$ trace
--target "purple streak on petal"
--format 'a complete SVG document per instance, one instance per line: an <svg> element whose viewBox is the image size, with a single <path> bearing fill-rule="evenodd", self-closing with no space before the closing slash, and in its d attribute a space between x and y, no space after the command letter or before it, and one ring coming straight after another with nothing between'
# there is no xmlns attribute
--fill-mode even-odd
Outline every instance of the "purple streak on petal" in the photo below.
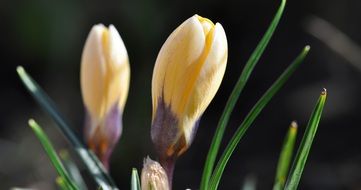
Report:
<svg viewBox="0 0 361 190"><path fill-rule="evenodd" d="M88 142L92 137L92 133L91 135L92 126L90 125L94 124L94 121L91 120L91 117L89 112L85 106L84 111L85 109L85 113L84 126L83 130L85 141L87 144ZM97 123L96 126L98 125Z"/></svg>
<svg viewBox="0 0 361 190"><path fill-rule="evenodd" d="M190 142L185 142L185 138L179 128L178 119L174 113L171 110L170 106L166 105L163 98L159 98L157 108L154 119L151 129L151 138L159 157L159 161L162 166L165 170L168 176L170 187L172 186L172 181L174 168L177 157L185 150L189 147L193 140L198 128L200 119L197 120L193 127L190 139Z"/></svg>
<svg viewBox="0 0 361 190"><path fill-rule="evenodd" d="M183 134L179 129L178 123L178 119L174 113L172 113L170 106L165 104L163 98L158 98L158 104L155 117L151 129L151 137L154 144L159 155L165 155L170 147L181 142L175 142L176 138ZM189 147L193 141L197 131L199 125L200 117L195 123L191 133L190 141L185 145ZM176 155L183 147L179 147L179 150L174 150ZM178 141L179 141L183 138L181 136Z"/></svg>
<svg viewBox="0 0 361 190"><path fill-rule="evenodd" d="M167 174L169 183L171 189L173 174L175 163L177 156L177 152L174 152L173 155L168 155L167 152L170 147L174 144L176 139L180 132L178 126L178 121L176 117L172 112L169 106L166 105L163 98L159 98L158 103L156 114L153 122L151 128L151 138L159 157L159 161L162 166L165 170Z"/></svg>
<svg viewBox="0 0 361 190"><path fill-rule="evenodd" d="M86 141L89 147L98 157L102 162L107 170L109 166L109 158L112 152L120 137L122 130L122 116L120 111L118 107L118 102L116 102L111 108L105 117L103 121L98 121L92 118L86 108L84 133Z"/></svg>
<svg viewBox="0 0 361 190"><path fill-rule="evenodd" d="M115 146L119 140L120 137L122 132L122 115L119 108L118 107L118 102L116 102L106 116L105 122L103 130L102 130L105 136L108 141L108 149L105 154L104 156L106 160L108 160Z"/></svg>
<svg viewBox="0 0 361 190"><path fill-rule="evenodd" d="M166 105L163 99L164 98L159 98L155 117L151 127L151 138L160 157L167 157L167 152L170 147L175 143L175 139L176 139L180 132L178 126L178 121L176 117L172 112L169 106Z"/></svg>

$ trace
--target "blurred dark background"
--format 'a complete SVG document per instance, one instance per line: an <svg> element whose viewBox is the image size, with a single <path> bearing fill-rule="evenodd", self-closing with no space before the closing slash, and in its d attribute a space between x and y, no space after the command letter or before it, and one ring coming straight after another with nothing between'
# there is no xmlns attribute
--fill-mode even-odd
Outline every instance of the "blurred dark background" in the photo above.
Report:
<svg viewBox="0 0 361 190"><path fill-rule="evenodd" d="M228 97L246 61L267 28L279 5L279 1L226 0L174 1L127 0L109 1L75 1L71 0L57 1L42 0L22 1L0 0L1 28L0 32L1 64L0 84L1 88L0 107L0 189L8 189L12 187L31 187L41 189L56 189L54 181L56 176L55 171L35 136L27 125L28 118L33 117L43 126L59 150L68 146L60 132L54 127L54 122L39 108L20 83L15 70L17 65L23 65L53 99L81 137L83 112L80 90L79 73L81 52L86 38L92 26L97 23L114 24L123 38L130 58L131 72L131 82L129 95L123 118L124 126L122 137L111 159L111 174L121 189L129 189L131 168L135 167L141 170L143 158L149 155L156 159L150 138L151 106L151 82L152 71L158 51L170 33L185 20L195 14L199 14L223 25L227 35L229 47L229 56L227 70L220 90L203 116L195 141L189 150L178 161L175 172L174 183L175 189L198 188L206 154L218 120ZM323 87L327 88L329 94L327 104L303 176L299 189L361 189L361 161L360 122L361 68L359 45L361 41L361 0L313 0L295 1L289 0L284 15L274 36L250 79L232 115L224 140L225 144L250 109L271 84L307 43L311 46L311 51L305 62L259 116L237 148L226 169L219 189L240 189L246 177L250 175L257 179L257 189L271 189L281 145L289 124L293 120L297 120L300 126L298 142L301 138L313 107ZM314 31L309 29L315 17L323 19L346 35L349 43L344 44L339 35L331 35L329 39L333 46L315 37L314 32L324 34L327 30L316 23ZM335 47L345 51L337 53Z"/></svg>

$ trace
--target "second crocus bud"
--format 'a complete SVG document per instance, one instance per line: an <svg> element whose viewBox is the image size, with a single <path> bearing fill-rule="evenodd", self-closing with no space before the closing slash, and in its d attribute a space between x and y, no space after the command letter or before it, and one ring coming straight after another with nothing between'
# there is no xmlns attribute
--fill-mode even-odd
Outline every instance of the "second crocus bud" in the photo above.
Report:
<svg viewBox="0 0 361 190"><path fill-rule="evenodd" d="M199 121L201 116L215 95L221 83L226 67L227 57L228 53L226 36L223 27L218 23L214 24L211 20L195 15L181 24L168 38L162 47L157 58L153 73L152 84L152 96L153 112L151 133L151 137L160 158L160 162L167 172L171 182L175 159L180 155L186 151L191 144L196 133Z"/></svg>
<svg viewBox="0 0 361 190"><path fill-rule="evenodd" d="M118 32L112 24L108 28L101 24L93 26L89 34L84 47L81 62L81 91L86 110L85 129L85 137L88 145L96 154L106 167L108 167L108 159L115 145L118 141L122 130L122 115L128 92L130 76L130 70L127 52L123 42Z"/></svg>
<svg viewBox="0 0 361 190"><path fill-rule="evenodd" d="M167 190L171 189L169 187L167 175L165 171L159 163L147 157L144 161L141 176L141 189L144 190Z"/></svg>

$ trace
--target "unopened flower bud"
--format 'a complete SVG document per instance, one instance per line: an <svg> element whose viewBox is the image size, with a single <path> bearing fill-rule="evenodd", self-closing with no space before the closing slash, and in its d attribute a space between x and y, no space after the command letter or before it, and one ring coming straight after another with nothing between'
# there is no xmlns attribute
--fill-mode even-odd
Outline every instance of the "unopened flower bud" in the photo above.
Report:
<svg viewBox="0 0 361 190"><path fill-rule="evenodd" d="M162 164L162 159L166 159L170 157L177 157L183 153L191 144L196 133L199 121L201 116L215 95L221 83L226 68L227 56L227 39L223 27L218 23L215 24L206 18L194 15L176 28L163 45L158 55L153 73L152 86L152 96L153 112L151 133L151 137L158 153Z"/></svg>
<svg viewBox="0 0 361 190"><path fill-rule="evenodd" d="M122 115L128 92L130 76L130 70L127 52L123 42L119 34L112 24L108 28L101 24L93 26L86 41L82 56L81 65L81 91L86 110L85 131L85 135L88 146L93 150L107 168L109 157L115 145L118 141L122 130Z"/></svg>
<svg viewBox="0 0 361 190"><path fill-rule="evenodd" d="M144 163L141 175L141 189L144 190L168 190L170 189L166 172L158 162L151 160L148 156L144 161Z"/></svg>

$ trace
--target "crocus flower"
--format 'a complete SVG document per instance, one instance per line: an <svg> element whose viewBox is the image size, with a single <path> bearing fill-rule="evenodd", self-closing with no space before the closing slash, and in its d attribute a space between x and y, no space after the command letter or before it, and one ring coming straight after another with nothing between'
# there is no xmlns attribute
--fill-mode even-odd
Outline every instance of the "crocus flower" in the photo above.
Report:
<svg viewBox="0 0 361 190"><path fill-rule="evenodd" d="M226 36L222 25L218 23L215 24L208 19L195 15L188 19L175 29L163 45L158 55L153 73L152 84L152 96L153 112L151 133L151 137L159 156L160 162L167 172L171 182L175 159L180 155L186 151L191 144L197 131L199 121L201 116L215 95L221 83L226 67L228 49Z"/></svg>
<svg viewBox="0 0 361 190"><path fill-rule="evenodd" d="M108 160L113 148L118 141L122 130L122 115L128 92L130 76L130 70L127 52L123 42L118 32L114 26L110 25L108 28L101 24L92 27L85 44L83 51L81 62L81 90L86 112L85 127L85 136L87 144L96 154L106 167L108 167Z"/></svg>
<svg viewBox="0 0 361 190"><path fill-rule="evenodd" d="M144 190L169 190L169 187L167 175L165 171L159 163L147 157L144 161L144 163L141 175L141 189Z"/></svg>

